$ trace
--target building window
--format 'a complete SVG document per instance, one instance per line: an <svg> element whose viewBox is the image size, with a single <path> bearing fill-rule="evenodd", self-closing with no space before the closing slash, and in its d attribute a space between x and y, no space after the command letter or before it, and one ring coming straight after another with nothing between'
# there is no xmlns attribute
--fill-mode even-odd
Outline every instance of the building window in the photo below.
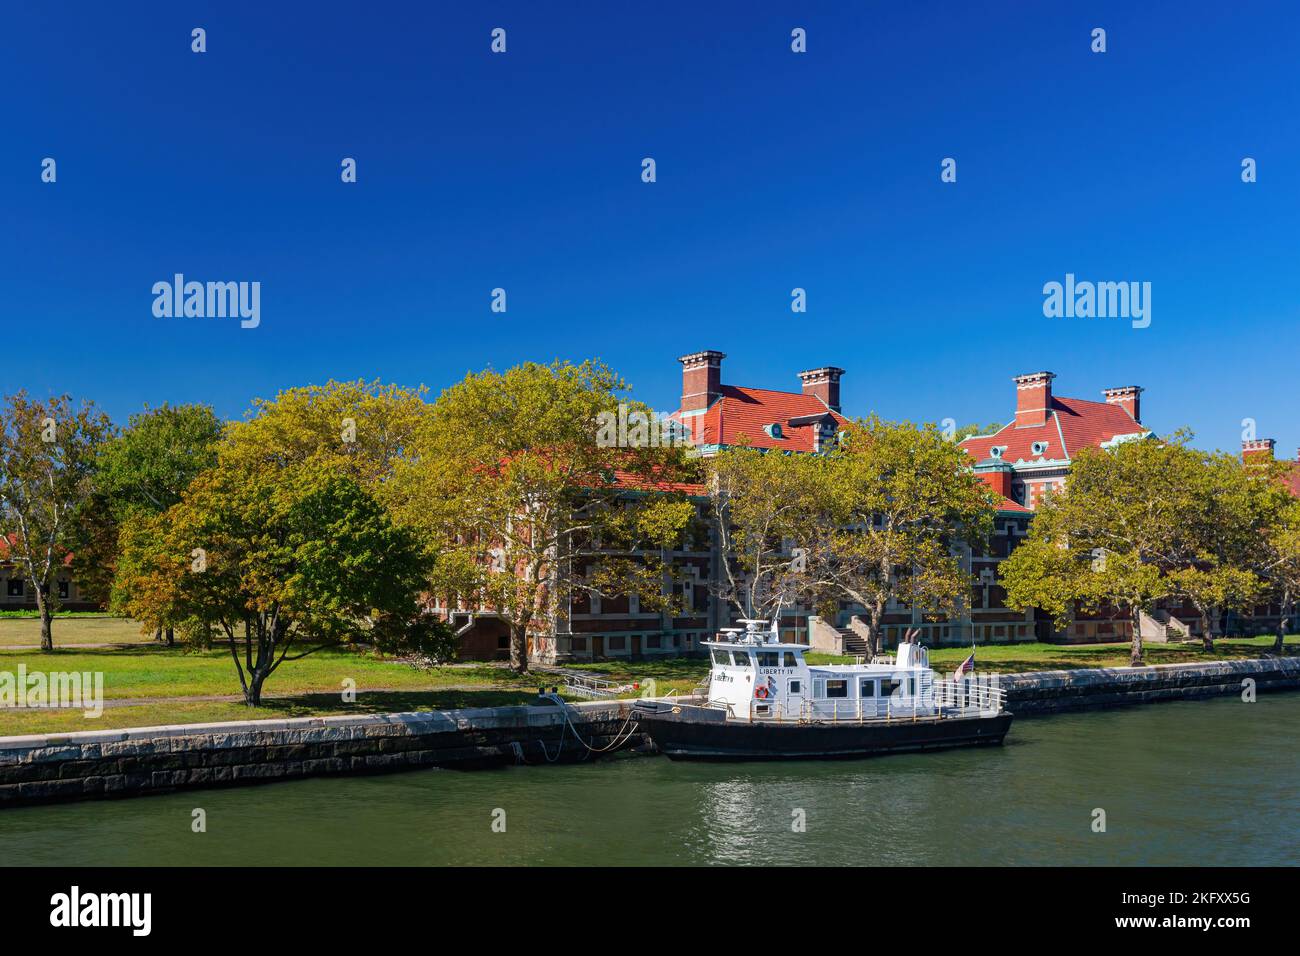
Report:
<svg viewBox="0 0 1300 956"><path fill-rule="evenodd" d="M624 650L626 645L626 638L623 636L611 636L609 639L609 646L610 650Z"/></svg>
<svg viewBox="0 0 1300 956"><path fill-rule="evenodd" d="M7 594L11 597L20 597L24 595L24 581L20 578L10 578L8 582Z"/></svg>
<svg viewBox="0 0 1300 956"><path fill-rule="evenodd" d="M575 651L587 651L587 639L584 637L580 638L576 637L571 640L572 648Z"/></svg>
<svg viewBox="0 0 1300 956"><path fill-rule="evenodd" d="M58 597L61 599L68 599L70 591L70 582L66 580L60 580L58 583Z"/></svg>

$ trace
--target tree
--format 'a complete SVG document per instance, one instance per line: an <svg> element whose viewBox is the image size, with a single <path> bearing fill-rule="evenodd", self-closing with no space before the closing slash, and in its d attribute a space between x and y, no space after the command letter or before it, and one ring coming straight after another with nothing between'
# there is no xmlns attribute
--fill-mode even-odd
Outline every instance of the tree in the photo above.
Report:
<svg viewBox="0 0 1300 956"><path fill-rule="evenodd" d="M1297 617L1297 605L1300 600L1300 498L1296 498L1282 482L1281 463L1267 465L1266 473L1271 478L1263 506L1267 516L1253 566L1263 585L1266 597L1279 605L1279 616L1273 652L1280 655L1284 652L1284 640L1288 623L1295 625Z"/></svg>
<svg viewBox="0 0 1300 956"><path fill-rule="evenodd" d="M511 630L511 664L522 674L528 667L530 629L549 626L571 594L640 595L644 607L665 606L664 586L671 569L659 549L671 546L690 523L695 509L682 493L685 467L681 449L647 444L614 445L599 439L601 419L617 412L627 385L605 366L589 361L579 365L526 363L501 373L490 370L468 376L442 393L414 445L415 455L401 461L385 494L400 522L419 530L438 554L429 588L454 604L458 598L499 614Z"/></svg>
<svg viewBox="0 0 1300 956"><path fill-rule="evenodd" d="M1281 491L1265 472L1245 465L1238 457L1224 454L1205 455L1185 448L1181 451L1184 466L1181 472L1187 484L1187 511L1181 529L1187 541L1186 554L1171 553L1169 574L1177 594L1190 602L1200 616L1204 649L1213 653L1215 636L1224 611L1248 611L1262 598L1264 583L1253 569L1269 517L1270 503Z"/></svg>
<svg viewBox="0 0 1300 956"><path fill-rule="evenodd" d="M996 434L1005 424L997 421L986 425L981 425L974 423L958 427L955 431L952 440L958 443L972 436L984 436Z"/></svg>
<svg viewBox="0 0 1300 956"><path fill-rule="evenodd" d="M103 446L99 452L94 479L94 497L82 522L83 542L77 549L76 565L80 581L116 564L122 534L146 533L148 528L133 526L150 524L152 518L178 503L193 478L215 464L223 426L211 408L204 405L163 406L132 415L125 430ZM117 582L110 599L117 608L124 607L129 599L123 588L133 575L111 576ZM175 643L172 626L164 628L168 644Z"/></svg>
<svg viewBox="0 0 1300 956"><path fill-rule="evenodd" d="M1180 432L1165 440L1127 441L1111 449L1083 449L1073 463L1064 494L1052 495L1038 508L1028 539L1000 566L1009 606L1019 610L1035 606L1050 612L1059 625L1067 620L1076 607L1091 611L1113 606L1127 611L1132 629L1131 664L1138 667L1143 659L1141 618L1163 600L1188 596L1191 588L1198 588L1198 599L1206 602L1236 600L1244 579L1227 572L1228 563L1213 568L1206 544L1207 530L1217 512L1205 497L1213 484L1206 456L1188 447L1190 433Z"/></svg>
<svg viewBox="0 0 1300 956"><path fill-rule="evenodd" d="M265 681L285 660L297 660L327 645L360 640L379 627L386 635L418 618L417 596L429 573L430 557L410 530L396 527L382 505L353 478L339 469L300 464L279 467L264 463L254 469L224 458L192 481L179 504L134 526L125 543L123 570L131 576L129 608L134 615L159 626L188 622L201 640L214 634L225 637L248 705L259 706Z"/></svg>
<svg viewBox="0 0 1300 956"><path fill-rule="evenodd" d="M66 560L78 538L78 517L92 493L92 476L98 447L113 434L111 421L87 402L76 408L68 395L37 401L22 391L7 397L0 433L0 533L8 543L9 557L34 590L41 623L41 650L53 651L51 622L59 597L51 587L57 567Z"/></svg>
<svg viewBox="0 0 1300 956"><path fill-rule="evenodd" d="M810 554L810 575L814 589L862 606L867 614L869 651L873 656L880 649L882 620L891 601L922 608L927 615L954 614L969 593L972 582L953 549L961 540L976 547L989 540L995 509L986 485L968 469L964 452L934 427L887 422L874 417L849 423L842 431L839 447L830 454L824 468L824 502L803 533Z"/></svg>
<svg viewBox="0 0 1300 956"><path fill-rule="evenodd" d="M782 609L809 593L806 533L824 489L825 458L738 446L723 450L706 462L706 480L709 496L709 512L717 543L723 575L715 587L719 597L734 605L744 619L774 619Z"/></svg>

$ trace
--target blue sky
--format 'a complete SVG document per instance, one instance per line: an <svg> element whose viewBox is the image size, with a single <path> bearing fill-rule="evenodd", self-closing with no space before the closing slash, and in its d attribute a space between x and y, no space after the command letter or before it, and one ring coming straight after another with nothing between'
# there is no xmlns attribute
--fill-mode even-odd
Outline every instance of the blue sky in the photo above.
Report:
<svg viewBox="0 0 1300 956"><path fill-rule="evenodd" d="M1291 458L1300 442L1297 370L1300 191L1300 16L1290 3L744 3L292 4L7 4L0 16L0 77L5 93L0 174L0 303L7 334L6 388L92 397L120 421L146 403L207 401L228 417L285 386L365 376L440 389L472 370L536 359L598 357L617 368L656 409L676 407L680 354L709 347L727 352L724 381L796 390L798 370L830 363L843 367L845 411L901 418L984 422L1011 417L1014 373L1053 369L1059 394L1098 399L1104 386L1143 384L1144 420L1160 432L1188 424L1206 447L1238 448L1243 417ZM243 331L235 320L153 317L151 286L179 271L191 279L261 281L261 327ZM1152 283L1152 323L1043 317L1042 285L1070 272L1082 279ZM342 157L357 158L358 183L340 182ZM507 29L507 54L489 52L492 28ZM794 26L808 30L808 53L789 51ZM492 288L507 289L508 313L489 311ZM793 287L807 289L808 313L790 313ZM940 183L942 158L958 160L958 182ZM190 30L205 27L209 51L191 53ZM42 158L57 159L58 182L40 182ZM1240 162L1257 159L1259 182L1242 184ZM1092 28L1107 29L1107 53L1090 52ZM658 182L640 181L645 156L656 158Z"/></svg>

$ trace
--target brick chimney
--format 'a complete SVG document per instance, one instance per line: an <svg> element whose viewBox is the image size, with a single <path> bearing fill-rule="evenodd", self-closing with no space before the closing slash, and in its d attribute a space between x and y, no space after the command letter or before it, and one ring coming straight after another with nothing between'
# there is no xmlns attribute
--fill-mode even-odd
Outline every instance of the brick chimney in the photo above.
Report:
<svg viewBox="0 0 1300 956"><path fill-rule="evenodd" d="M1138 386L1127 386L1114 388L1104 389L1103 394L1107 403L1119 406L1125 410L1137 423L1141 424L1140 413L1140 394L1144 389Z"/></svg>
<svg viewBox="0 0 1300 956"><path fill-rule="evenodd" d="M799 373L803 394L816 396L832 410L838 413L841 409L840 392L840 379L844 372L841 368L828 366L805 371Z"/></svg>
<svg viewBox="0 0 1300 956"><path fill-rule="evenodd" d="M707 350L686 355L679 358L683 366L683 381L681 403L681 411L694 411L706 409L721 396L721 383L720 370L725 354L717 351Z"/></svg>
<svg viewBox="0 0 1300 956"><path fill-rule="evenodd" d="M1274 450L1275 444L1275 439L1251 439L1242 441L1242 461L1255 461L1272 460L1275 456Z"/></svg>
<svg viewBox="0 0 1300 956"><path fill-rule="evenodd" d="M1014 470L1009 463L996 459L990 458L980 462L976 467L976 476L1001 497L1011 499Z"/></svg>
<svg viewBox="0 0 1300 956"><path fill-rule="evenodd" d="M1047 422L1051 408L1051 383L1056 373L1044 371L1014 377L1017 398L1015 422L1016 427L1040 426Z"/></svg>

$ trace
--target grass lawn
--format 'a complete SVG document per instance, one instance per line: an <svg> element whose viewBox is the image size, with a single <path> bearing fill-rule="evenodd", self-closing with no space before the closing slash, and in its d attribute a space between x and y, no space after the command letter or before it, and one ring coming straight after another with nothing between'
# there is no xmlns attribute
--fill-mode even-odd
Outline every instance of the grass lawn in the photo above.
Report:
<svg viewBox="0 0 1300 956"><path fill-rule="evenodd" d="M132 620L100 614L77 614L73 615L57 615L52 622L51 631L55 646L77 644L150 643L153 636L141 634L140 624ZM39 618L32 616L0 615L0 648L24 645L38 646L40 642Z"/></svg>

